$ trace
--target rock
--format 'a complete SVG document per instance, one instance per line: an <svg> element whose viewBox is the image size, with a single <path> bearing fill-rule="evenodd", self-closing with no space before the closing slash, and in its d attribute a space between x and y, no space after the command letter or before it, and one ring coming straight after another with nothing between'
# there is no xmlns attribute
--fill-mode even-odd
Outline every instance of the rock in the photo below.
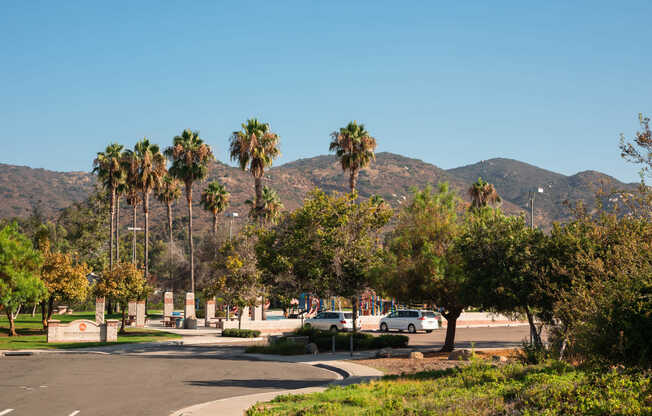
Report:
<svg viewBox="0 0 652 416"><path fill-rule="evenodd" d="M391 349L389 348L382 348L375 354L376 358L390 358L391 356Z"/></svg>
<svg viewBox="0 0 652 416"><path fill-rule="evenodd" d="M491 357L494 362L497 362L504 363L508 361L507 357L501 356L497 356L495 355Z"/></svg>
<svg viewBox="0 0 652 416"><path fill-rule="evenodd" d="M409 358L412 359L421 360L424 358L423 353L422 353L418 351L412 351L411 353L410 351Z"/></svg>
<svg viewBox="0 0 652 416"><path fill-rule="evenodd" d="M318 346L314 343L308 343L306 346L306 352L309 354L317 355L319 353L318 348Z"/></svg>
<svg viewBox="0 0 652 416"><path fill-rule="evenodd" d="M471 357L471 353L470 351L466 349L461 349L463 350L455 350L450 353L448 357L448 360L461 360L468 361Z"/></svg>

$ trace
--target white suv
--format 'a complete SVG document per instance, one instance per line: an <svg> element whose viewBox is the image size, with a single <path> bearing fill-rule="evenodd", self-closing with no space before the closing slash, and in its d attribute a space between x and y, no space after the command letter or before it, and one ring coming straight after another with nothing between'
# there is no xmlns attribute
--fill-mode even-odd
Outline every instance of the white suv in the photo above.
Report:
<svg viewBox="0 0 652 416"><path fill-rule="evenodd" d="M380 332L387 332L393 329L401 331L406 330L411 333L415 333L420 330L430 333L434 330L439 328L440 326L441 315L432 311L420 310L396 310L380 320Z"/></svg>
<svg viewBox="0 0 652 416"><path fill-rule="evenodd" d="M353 328L353 314L349 312L322 312L312 318L306 319L303 326L324 330L329 330L334 332L339 331L351 331Z"/></svg>

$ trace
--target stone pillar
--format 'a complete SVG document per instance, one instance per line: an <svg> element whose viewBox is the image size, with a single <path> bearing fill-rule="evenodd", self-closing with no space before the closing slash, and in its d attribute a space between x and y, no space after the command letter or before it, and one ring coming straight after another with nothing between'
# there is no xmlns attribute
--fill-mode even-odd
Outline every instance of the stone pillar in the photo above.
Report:
<svg viewBox="0 0 652 416"><path fill-rule="evenodd" d="M216 302L214 297L209 299L206 302L206 310L205 308L206 313L205 317L207 322L210 320L215 318Z"/></svg>
<svg viewBox="0 0 652 416"><path fill-rule="evenodd" d="M252 320L257 321L258 321L262 320L263 314L263 307L262 303L259 304L254 306ZM262 298L258 298L258 302L262 302Z"/></svg>
<svg viewBox="0 0 652 416"><path fill-rule="evenodd" d="M145 301L143 300L139 300L136 304L136 322L135 326L138 328L142 328L145 327Z"/></svg>
<svg viewBox="0 0 652 416"><path fill-rule="evenodd" d="M58 330L58 326L60 322L60 320L48 320L48 323L46 341L49 343L58 341L57 334Z"/></svg>
<svg viewBox="0 0 652 416"><path fill-rule="evenodd" d="M192 318L196 318L195 311L195 302L194 293L190 292L186 293L186 298L184 312L184 319Z"/></svg>
<svg viewBox="0 0 652 416"><path fill-rule="evenodd" d="M241 319L243 322L246 321L250 320L250 308L248 307L243 307L242 310L241 315Z"/></svg>
<svg viewBox="0 0 652 416"><path fill-rule="evenodd" d="M99 324L103 324L105 320L105 314L104 316L105 308L105 298L103 297L97 297L96 300L95 321Z"/></svg>
<svg viewBox="0 0 652 416"><path fill-rule="evenodd" d="M101 340L104 342L117 342L117 337L119 326L119 320L107 319L105 325L107 330L101 331L105 338Z"/></svg>
<svg viewBox="0 0 652 416"><path fill-rule="evenodd" d="M172 313L174 309L173 298L173 292L165 292L164 295L164 318L166 318L172 316Z"/></svg>
<svg viewBox="0 0 652 416"><path fill-rule="evenodd" d="M134 316L137 314L136 307L136 302L135 300L132 300L128 301L128 316Z"/></svg>

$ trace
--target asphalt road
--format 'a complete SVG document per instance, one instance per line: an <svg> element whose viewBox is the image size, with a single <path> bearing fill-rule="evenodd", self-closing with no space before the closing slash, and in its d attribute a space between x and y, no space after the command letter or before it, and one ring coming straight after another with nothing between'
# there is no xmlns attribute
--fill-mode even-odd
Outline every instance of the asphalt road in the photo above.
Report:
<svg viewBox="0 0 652 416"><path fill-rule="evenodd" d="M63 416L108 415L115 416L148 415L165 416L180 408L217 399L267 391L307 387L323 384L334 378L331 372L310 366L275 362L247 361L231 356L213 352L197 356L179 352L166 351L152 355L43 354L25 357L0 357L0 414L9 409L15 409L6 416Z"/></svg>
<svg viewBox="0 0 652 416"><path fill-rule="evenodd" d="M513 327L487 327L465 328L456 328L455 342L456 348L471 348L472 344L476 348L502 348L519 347L522 345L522 341L529 338L529 326L515 326ZM406 332L400 333L410 337L409 346L417 348L441 348L444 343L446 332L446 328L436 330L429 334L424 333L410 334ZM392 331L392 335L399 332Z"/></svg>

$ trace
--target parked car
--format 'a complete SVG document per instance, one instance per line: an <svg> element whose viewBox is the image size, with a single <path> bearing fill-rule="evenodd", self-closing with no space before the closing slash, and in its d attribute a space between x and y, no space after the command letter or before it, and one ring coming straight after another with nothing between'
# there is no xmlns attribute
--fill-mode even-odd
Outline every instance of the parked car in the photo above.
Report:
<svg viewBox="0 0 652 416"><path fill-rule="evenodd" d="M353 327L353 314L350 312L321 312L314 317L304 320L304 326L305 326L323 330L329 330L334 332L341 331L352 331Z"/></svg>
<svg viewBox="0 0 652 416"><path fill-rule="evenodd" d="M406 330L411 333L415 333L418 331L424 331L430 334L432 331L441 327L441 314L432 311L422 310L396 310L380 320L380 332L386 332L393 330L397 330L401 331Z"/></svg>

